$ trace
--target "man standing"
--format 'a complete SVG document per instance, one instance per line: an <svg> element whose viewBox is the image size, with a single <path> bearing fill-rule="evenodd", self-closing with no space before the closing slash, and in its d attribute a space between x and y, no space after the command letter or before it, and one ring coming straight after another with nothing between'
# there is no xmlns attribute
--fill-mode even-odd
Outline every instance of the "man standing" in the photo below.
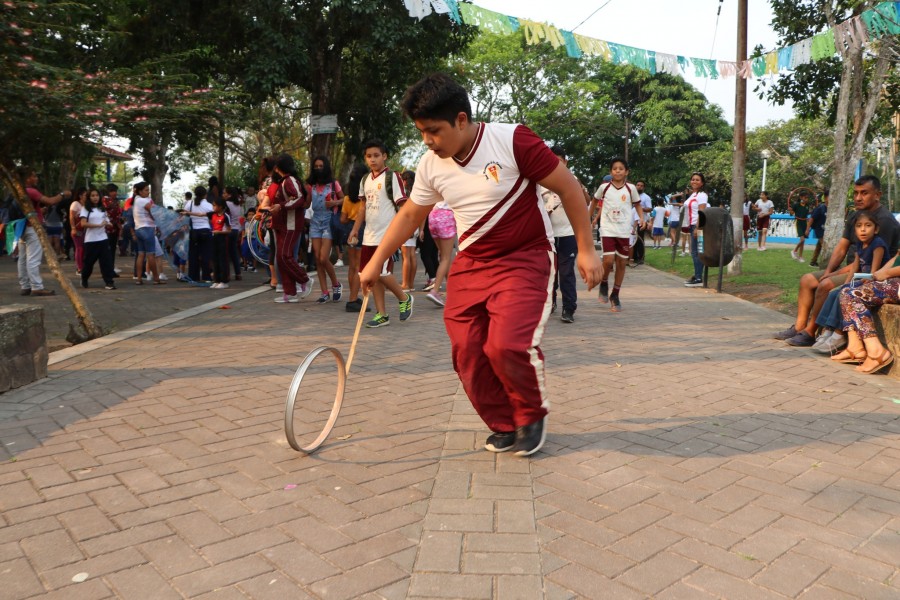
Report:
<svg viewBox="0 0 900 600"><path fill-rule="evenodd" d="M40 266L43 256L43 250L38 236L30 222L26 221L26 226L18 244L18 272L20 288L20 294L24 296L51 296L56 293L52 290L44 289L40 271ZM43 216L41 210L41 205L51 206L57 204L69 194L64 192L52 197L44 196L36 187L39 178L34 170L24 166L19 173L21 179L25 184L25 191L30 201L33 212L26 214L26 217L35 214L39 222L43 225Z"/></svg>
<svg viewBox="0 0 900 600"><path fill-rule="evenodd" d="M809 232L809 215L810 211L806 194L802 192L799 202L789 206L789 211L795 218L795 224L797 233L800 240L791 253L792 258L802 263L805 262L802 255L806 238Z"/></svg>
<svg viewBox="0 0 900 600"><path fill-rule="evenodd" d="M769 199L766 191L762 191L759 198L753 207L757 214L758 244L758 251L766 251L766 240L768 229L770 225L770 218L774 211L774 203Z"/></svg>
<svg viewBox="0 0 900 600"><path fill-rule="evenodd" d="M829 195L829 189L826 188L823 193L823 199L816 199L816 204L809 216L807 233L807 237L811 231L815 233L817 240L813 255L810 262L810 266L818 267L818 258L822 248L822 242L824 235L824 227L827 216L827 207Z"/></svg>
<svg viewBox="0 0 900 600"><path fill-rule="evenodd" d="M578 251L577 242L573 228L563 207L562 200L557 193L538 185L538 192L544 203L544 207L548 214L553 232L557 258L557 268L554 282L551 312L555 312L557 305L557 289L561 292L563 306L560 320L565 323L573 323L577 302L575 264ZM550 149L563 165L567 167L567 160L564 150L559 146L554 146ZM587 191L582 187L585 198L585 217L587 217L590 197Z"/></svg>
<svg viewBox="0 0 900 600"><path fill-rule="evenodd" d="M645 219L644 226L637 229L637 236L640 242L635 244L632 249L632 257L635 265L639 265L644 264L646 233L649 227L650 223L649 219ZM640 199L640 204L644 215L650 215L653 209L653 203L651 197L645 193L645 182L638 180L635 185Z"/></svg>
<svg viewBox="0 0 900 600"><path fill-rule="evenodd" d="M107 195L102 199L103 206L108 218L109 223L106 228L107 236L113 263L113 268L116 278L121 270L115 267L115 259L118 253L118 243L122 227L122 211L117 198L118 186L113 183L107 184Z"/></svg>

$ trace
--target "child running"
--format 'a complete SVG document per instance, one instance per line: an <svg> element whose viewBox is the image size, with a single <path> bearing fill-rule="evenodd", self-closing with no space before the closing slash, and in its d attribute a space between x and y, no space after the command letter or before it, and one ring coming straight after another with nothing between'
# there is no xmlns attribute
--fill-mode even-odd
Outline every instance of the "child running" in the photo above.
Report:
<svg viewBox="0 0 900 600"><path fill-rule="evenodd" d="M353 244L358 238L359 228L366 224L360 260L360 269L365 269L376 254L380 257L382 253L376 253L397 212L407 200L400 177L386 168L387 153L386 148L380 140L370 140L364 144L364 157L370 172L360 185L359 196L363 204L359 211L350 234L348 243ZM379 277L372 285L377 314L365 326L371 328L383 327L390 324L385 305L385 289L390 290L399 302L399 317L401 322L411 318L413 307L413 297L408 293L403 291L393 275L394 260L392 256L399 244L377 262ZM403 241L412 235L409 231Z"/></svg>
<svg viewBox="0 0 900 600"><path fill-rule="evenodd" d="M611 181L602 185L596 192L594 196L600 205L600 212L594 220L599 220L602 234L603 272L599 293L601 302L610 303L612 312L622 311L619 295L628 261L632 231L632 207L636 210L640 227L645 223L638 193L634 186L626 182L629 169L626 159L616 157L610 163ZM608 279L615 264L615 275L612 293L609 292Z"/></svg>
<svg viewBox="0 0 900 600"><path fill-rule="evenodd" d="M559 194L574 229L579 249L577 265L590 290L600 278L601 267L593 247L580 184L540 138L523 125L473 122L470 102L466 90L446 74L431 74L408 89L402 101L403 112L413 120L429 150L418 163L415 193L388 229L360 277L364 290L378 283L381 263L412 234L435 204L445 200L453 211L459 235L459 251L447 280L447 298L443 316L451 344L454 367L475 410L492 431L484 447L491 452L515 451L520 457L538 452L545 440L548 403L540 341L550 312L554 261L550 223L537 198L537 183Z"/></svg>

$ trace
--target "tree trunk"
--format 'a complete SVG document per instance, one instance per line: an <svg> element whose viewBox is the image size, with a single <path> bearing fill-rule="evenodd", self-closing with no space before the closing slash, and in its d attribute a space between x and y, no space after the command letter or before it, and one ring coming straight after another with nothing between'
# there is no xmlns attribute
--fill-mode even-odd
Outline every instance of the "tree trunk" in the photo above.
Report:
<svg viewBox="0 0 900 600"><path fill-rule="evenodd" d="M735 119L733 135L733 149L732 186L730 213L733 223L734 249L734 256L728 268L728 272L733 275L742 275L743 247L743 207L746 184L746 114L747 80L737 76L736 81L735 106ZM738 64L746 60L748 27L748 0L738 0L738 23L737 60Z"/></svg>
<svg viewBox="0 0 900 600"><path fill-rule="evenodd" d="M78 319L83 332L79 332L70 325L70 333L67 340L73 343L78 343L104 336L103 330L93 317L89 309L64 273L43 227L36 215L32 204L25 191L23 184L7 165L2 165L2 178L7 186L12 190L16 201L24 214L28 215L28 221L36 233L43 249L43 253L49 268L71 303Z"/></svg>
<svg viewBox="0 0 900 600"><path fill-rule="evenodd" d="M75 187L75 183L77 171L77 165L74 159L74 151L71 145L65 145L62 149L59 167L58 185L58 189L63 190L71 190Z"/></svg>
<svg viewBox="0 0 900 600"><path fill-rule="evenodd" d="M866 73L863 62L864 48L838 48L842 55L842 70L838 101L834 139L834 164L822 250L825 261L841 239L844 227L847 200L851 189L856 165L861 157L869 125L881 99L883 86L889 70L893 41L890 37L872 43L865 49L876 54L875 66L870 71L868 86L863 83Z"/></svg>
<svg viewBox="0 0 900 600"><path fill-rule="evenodd" d="M154 203L163 206L163 190L165 177L168 171L167 156L172 137L170 132L164 131L158 133L154 142L145 146L141 152L147 178L151 186L151 197Z"/></svg>
<svg viewBox="0 0 900 600"><path fill-rule="evenodd" d="M220 187L224 189L226 184L225 143L225 124L224 120L219 120L218 145L218 155L217 174Z"/></svg>

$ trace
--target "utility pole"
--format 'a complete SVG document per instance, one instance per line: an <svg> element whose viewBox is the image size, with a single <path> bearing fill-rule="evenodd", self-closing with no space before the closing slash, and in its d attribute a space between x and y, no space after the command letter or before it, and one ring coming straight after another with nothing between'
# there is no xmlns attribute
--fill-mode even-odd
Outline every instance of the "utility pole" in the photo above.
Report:
<svg viewBox="0 0 900 600"><path fill-rule="evenodd" d="M729 266L729 273L739 276L742 272L743 226L743 205L745 193L746 175L746 114L747 80L740 76L736 76L735 112L733 144L732 191L731 200L731 215L734 227L734 243L735 253L732 261ZM739 66L747 59L748 18L748 0L738 0L737 55L736 59Z"/></svg>

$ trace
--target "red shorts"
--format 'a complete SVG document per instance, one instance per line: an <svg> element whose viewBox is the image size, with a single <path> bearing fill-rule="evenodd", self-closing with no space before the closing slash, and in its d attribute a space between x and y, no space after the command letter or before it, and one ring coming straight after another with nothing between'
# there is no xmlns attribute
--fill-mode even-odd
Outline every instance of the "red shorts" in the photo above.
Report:
<svg viewBox="0 0 900 600"><path fill-rule="evenodd" d="M743 232L748 232L750 227L751 222L750 219L749 215L743 215Z"/></svg>
<svg viewBox="0 0 900 600"><path fill-rule="evenodd" d="M603 256L615 254L624 258L629 257L630 245L630 238L623 238L607 237L603 236L601 241Z"/></svg>
<svg viewBox="0 0 900 600"><path fill-rule="evenodd" d="M374 254L378 246L371 246L363 245L361 249L360 260L360 272L364 269ZM383 265L380 273L382 276L392 274L394 263L392 254Z"/></svg>
<svg viewBox="0 0 900 600"><path fill-rule="evenodd" d="M764 229L768 229L770 224L770 216L766 216L757 218L757 228L760 230Z"/></svg>

